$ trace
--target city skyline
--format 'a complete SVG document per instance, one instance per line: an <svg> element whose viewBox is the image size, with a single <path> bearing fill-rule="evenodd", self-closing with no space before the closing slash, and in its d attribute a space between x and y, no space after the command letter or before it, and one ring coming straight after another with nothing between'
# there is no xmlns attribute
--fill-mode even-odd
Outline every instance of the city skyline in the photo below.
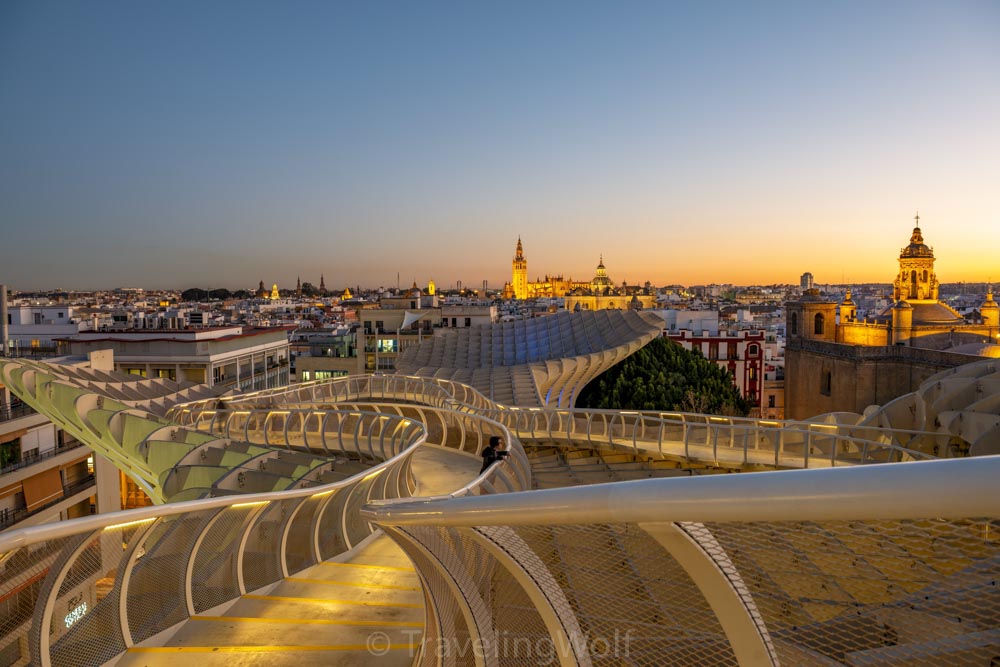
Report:
<svg viewBox="0 0 1000 667"><path fill-rule="evenodd" d="M251 287L261 280L286 288L325 276L328 288L421 284L503 287L518 234L524 239L530 279L550 274L588 280L602 255L613 280L657 285L794 283L807 270L821 283L891 282L896 252L907 242L917 210L942 283L998 280L994 250L1000 243L1000 85L1000 6L989 2L848 4L826 7L780 3L609 7L564 5L498 7L229 3L160 5L7 3L0 10L0 280L16 289Z"/></svg>

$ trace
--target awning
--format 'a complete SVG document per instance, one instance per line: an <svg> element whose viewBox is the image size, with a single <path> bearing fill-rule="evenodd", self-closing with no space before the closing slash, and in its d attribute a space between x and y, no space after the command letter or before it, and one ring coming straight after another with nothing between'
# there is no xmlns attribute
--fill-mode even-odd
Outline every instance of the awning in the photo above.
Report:
<svg viewBox="0 0 1000 667"><path fill-rule="evenodd" d="M431 311L418 312L414 312L407 310L405 313L403 322L400 328L404 329L426 316Z"/></svg>

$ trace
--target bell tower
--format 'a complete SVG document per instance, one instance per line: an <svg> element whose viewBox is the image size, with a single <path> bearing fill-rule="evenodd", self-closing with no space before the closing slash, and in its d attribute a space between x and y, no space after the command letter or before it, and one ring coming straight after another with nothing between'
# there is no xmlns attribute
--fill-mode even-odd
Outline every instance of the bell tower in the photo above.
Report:
<svg viewBox="0 0 1000 667"><path fill-rule="evenodd" d="M937 301L939 296L939 286L934 269L935 260L932 247L925 245L919 223L920 218L918 213L915 217L916 225L913 230L909 245L902 248L899 257L899 272L894 282L894 298L897 302L901 300L912 301Z"/></svg>
<svg viewBox="0 0 1000 667"><path fill-rule="evenodd" d="M515 298L520 299L526 299L528 295L527 282L527 262L523 253L522 241L519 236L517 243L515 255L512 262L512 286Z"/></svg>

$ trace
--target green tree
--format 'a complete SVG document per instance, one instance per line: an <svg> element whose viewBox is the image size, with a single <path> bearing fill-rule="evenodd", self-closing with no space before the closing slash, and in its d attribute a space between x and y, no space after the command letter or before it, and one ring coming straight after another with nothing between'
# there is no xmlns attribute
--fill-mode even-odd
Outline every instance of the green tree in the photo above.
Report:
<svg viewBox="0 0 1000 667"><path fill-rule="evenodd" d="M748 414L749 406L734 384L731 373L703 357L699 351L689 351L666 338L659 338L588 383L578 397L576 404L579 408L681 411L739 416Z"/></svg>

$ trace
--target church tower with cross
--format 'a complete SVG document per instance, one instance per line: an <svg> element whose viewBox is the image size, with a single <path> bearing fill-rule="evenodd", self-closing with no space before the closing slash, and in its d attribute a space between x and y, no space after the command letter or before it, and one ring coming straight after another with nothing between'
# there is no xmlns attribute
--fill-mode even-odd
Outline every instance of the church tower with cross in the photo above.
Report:
<svg viewBox="0 0 1000 667"><path fill-rule="evenodd" d="M932 248L925 244L919 224L920 217L918 213L915 217L915 226L912 232L909 244L901 249L899 259L899 271L893 283L893 291L894 301L920 301L937 302L939 298L939 284L934 271L935 259Z"/></svg>
<svg viewBox="0 0 1000 667"><path fill-rule="evenodd" d="M908 244L899 251L897 272L892 284L893 302L879 311L861 313L851 291L840 304L810 289L800 299L786 303L787 318L785 360L785 418L802 419L825 413L864 413L868 405L884 405L895 398L916 389L920 382L942 369L970 361L976 357L1000 357L1000 308L994 299L992 287L988 287L980 308L967 319L940 298L940 286L934 268L936 258L932 246L926 245L918 213ZM911 348L904 355L899 347Z"/></svg>

